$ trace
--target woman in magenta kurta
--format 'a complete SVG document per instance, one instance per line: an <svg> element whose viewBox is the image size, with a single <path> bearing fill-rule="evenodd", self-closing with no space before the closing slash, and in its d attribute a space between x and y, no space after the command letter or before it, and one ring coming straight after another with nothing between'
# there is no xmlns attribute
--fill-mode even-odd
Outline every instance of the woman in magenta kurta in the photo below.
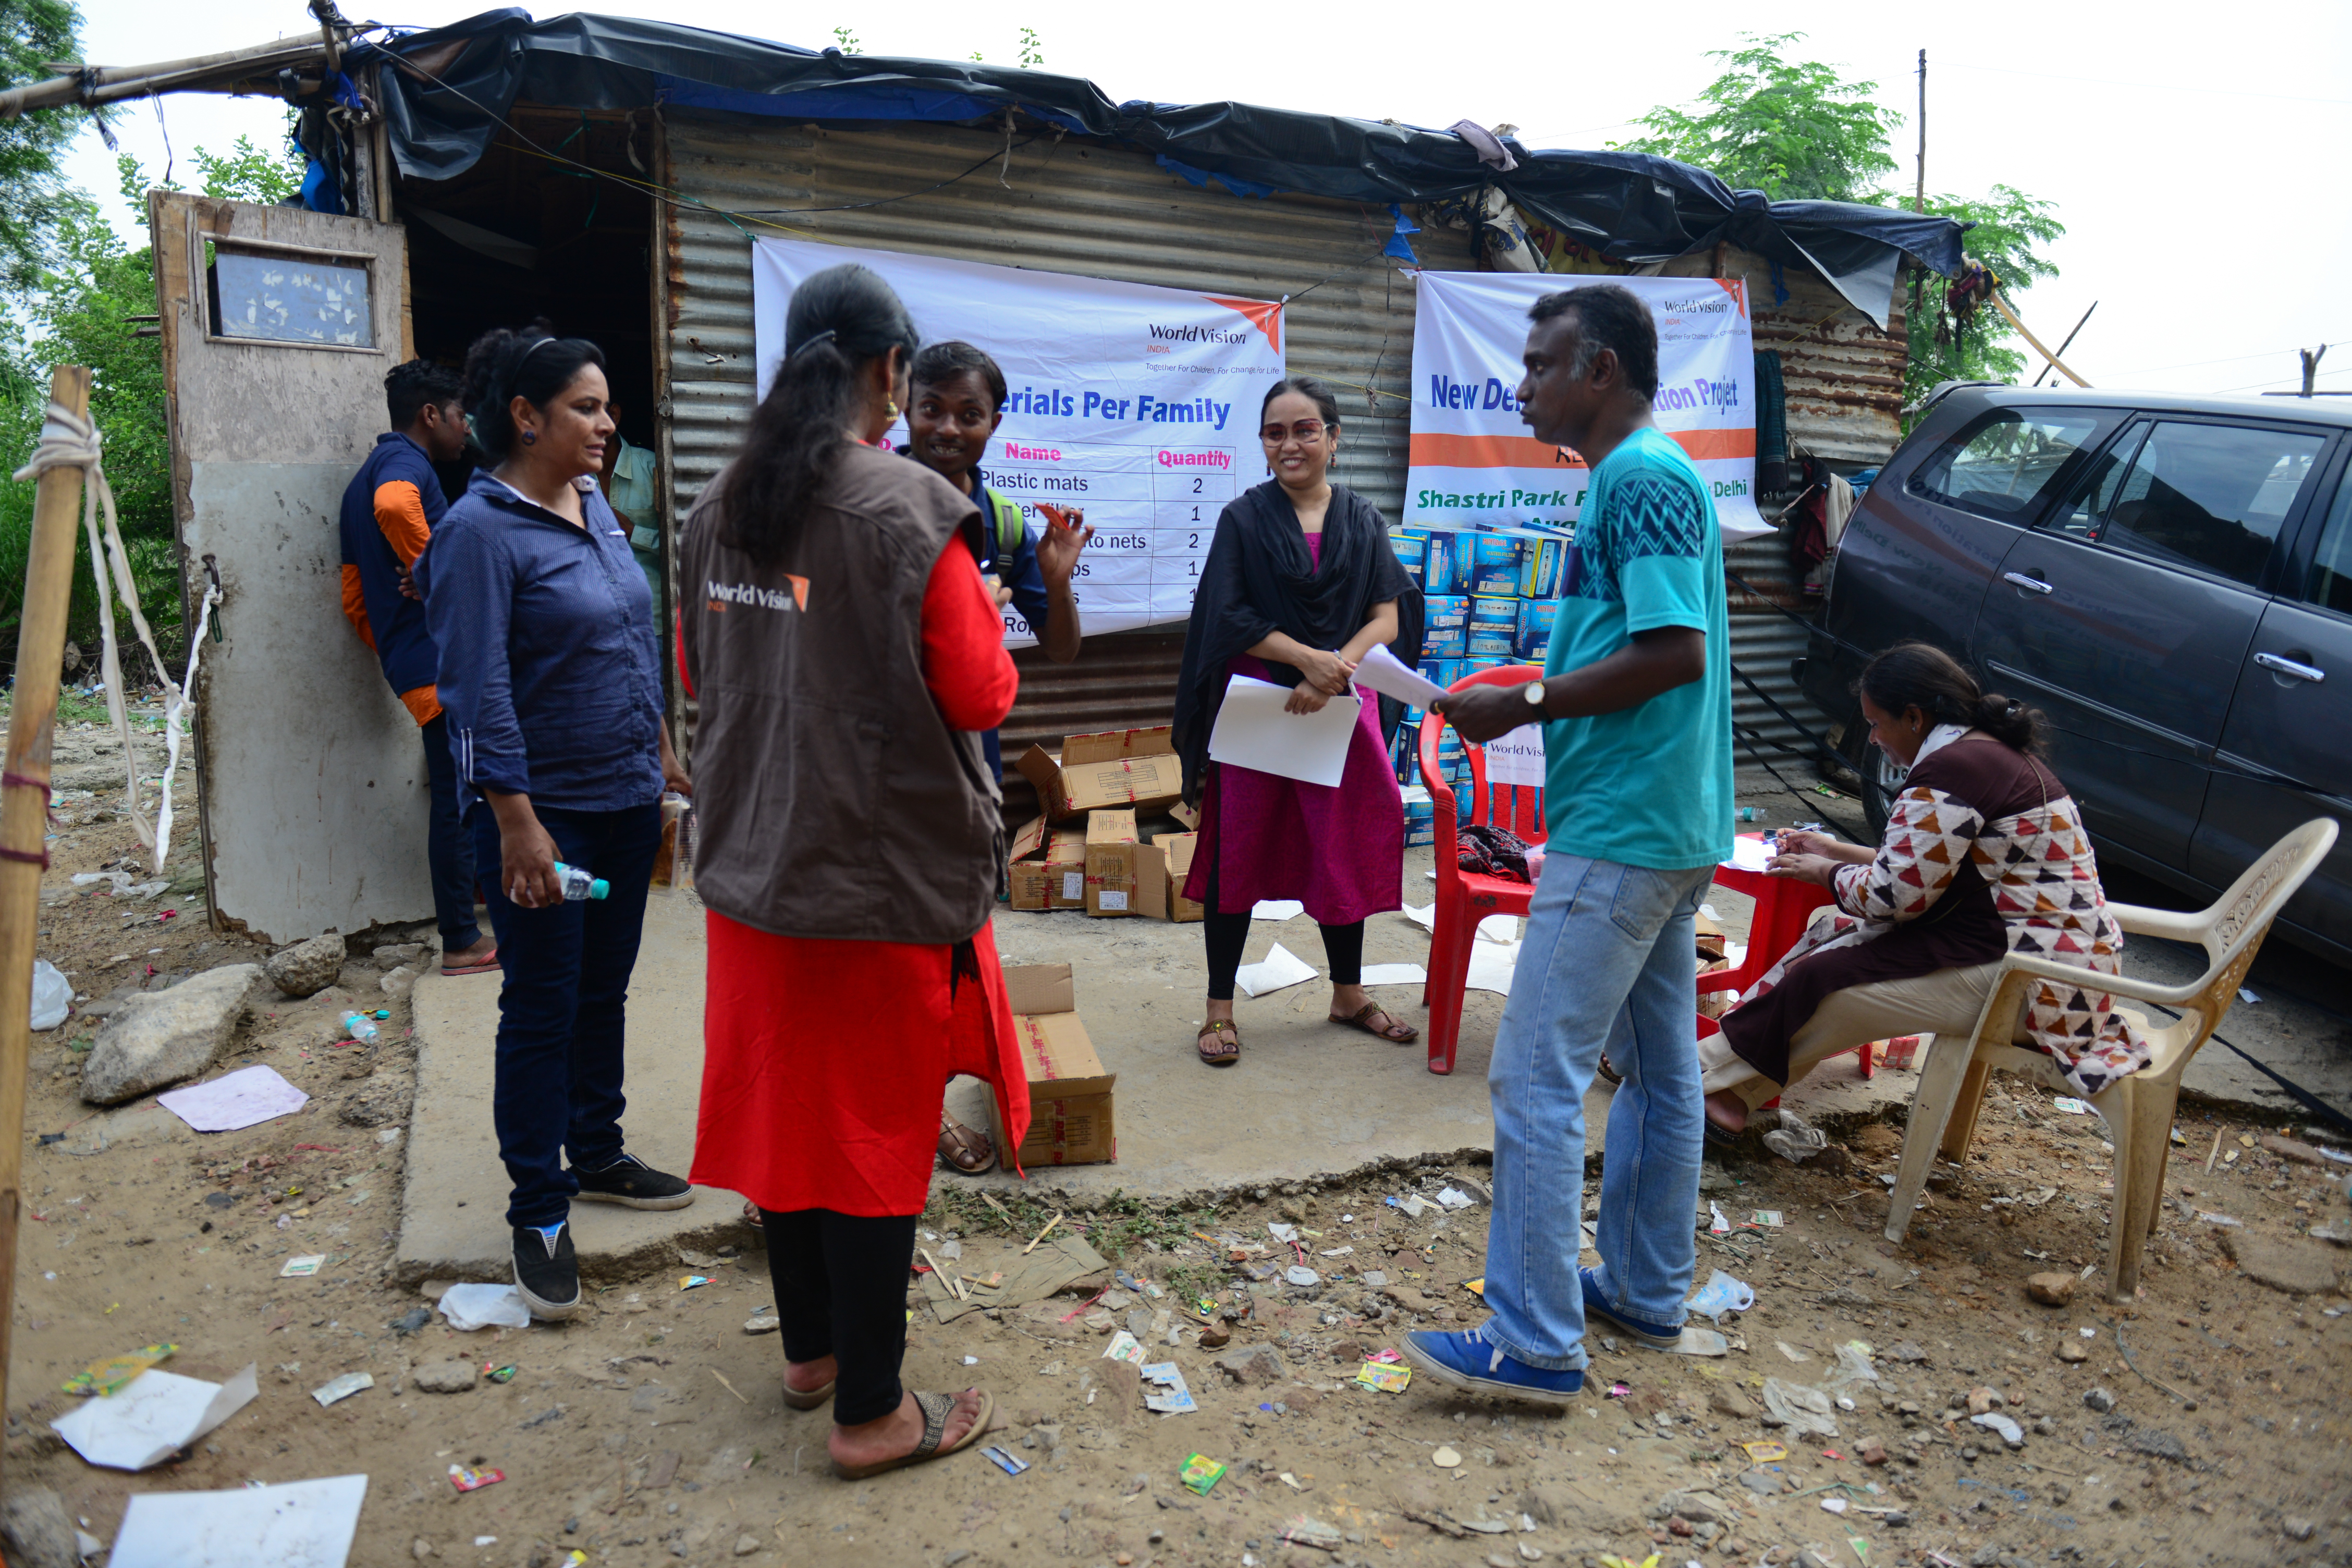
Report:
<svg viewBox="0 0 2352 1568"><path fill-rule="evenodd" d="M1297 900L1319 924L1333 986L1332 1020L1402 1045L1419 1037L1367 997L1360 982L1364 919L1402 906L1402 806L1384 742L1399 716L1394 704L1350 687L1356 665L1377 644L1408 663L1418 660L1421 595L1394 555L1378 509L1328 479L1340 428L1336 399L1320 383L1299 377L1278 384L1265 400L1260 433L1275 479L1238 498L1221 516L1193 605L1175 715L1175 740L1185 764L1186 797L1199 803L1203 821L1184 895L1208 906L1203 923L1209 973L1206 1014L1194 1045L1204 1063L1229 1067L1241 1054L1233 998L1254 906L1262 900ZM1332 701L1360 705L1339 785L1330 787L1208 760L1208 742L1227 683L1235 675L1292 687L1287 710L1312 714Z"/></svg>

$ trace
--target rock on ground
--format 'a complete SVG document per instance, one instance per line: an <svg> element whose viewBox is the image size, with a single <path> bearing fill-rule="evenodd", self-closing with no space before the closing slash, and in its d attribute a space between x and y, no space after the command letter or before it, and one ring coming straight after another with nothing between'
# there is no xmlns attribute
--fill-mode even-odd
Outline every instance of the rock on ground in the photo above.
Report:
<svg viewBox="0 0 2352 1568"><path fill-rule="evenodd" d="M348 955L342 936L330 933L307 940L270 956L262 967L268 980L286 994L299 998L309 997L335 982Z"/></svg>
<svg viewBox="0 0 2352 1568"><path fill-rule="evenodd" d="M2316 1294L2335 1289L2338 1279L2336 1257L2326 1247L2306 1243L2281 1241L2240 1231L2223 1231L2223 1245L2246 1278L2289 1294Z"/></svg>
<svg viewBox="0 0 2352 1568"><path fill-rule="evenodd" d="M135 997L100 1030L83 1069L82 1098L99 1105L114 1105L206 1071L229 1042L263 976L259 966L247 963L226 965L192 977L164 990Z"/></svg>
<svg viewBox="0 0 2352 1568"><path fill-rule="evenodd" d="M29 1568L76 1568L79 1561L74 1525L58 1494L44 1488L13 1493L0 1508L0 1535L10 1548L10 1562Z"/></svg>
<svg viewBox="0 0 2352 1568"><path fill-rule="evenodd" d="M411 1382L419 1391L440 1394L452 1394L468 1391L477 1385L478 1371L469 1361L452 1361L418 1366L411 1373Z"/></svg>
<svg viewBox="0 0 2352 1568"><path fill-rule="evenodd" d="M2070 1303L2077 1283L2077 1277L2068 1271L2038 1272L2029 1277L2026 1285L2028 1294L2032 1300L2044 1305L2062 1307Z"/></svg>

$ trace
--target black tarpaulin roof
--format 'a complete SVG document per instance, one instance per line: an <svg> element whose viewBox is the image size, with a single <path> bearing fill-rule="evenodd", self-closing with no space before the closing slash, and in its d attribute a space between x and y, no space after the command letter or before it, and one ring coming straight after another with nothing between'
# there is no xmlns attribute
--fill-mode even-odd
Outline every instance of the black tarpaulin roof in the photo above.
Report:
<svg viewBox="0 0 2352 1568"><path fill-rule="evenodd" d="M445 180L472 166L516 101L612 110L666 103L808 121L982 121L1012 109L1070 131L1138 149L1192 178L1211 177L1242 196L1287 192L1366 203L1427 203L1498 187L1525 212L1614 260L1655 263L1726 242L1821 274L1883 329L1900 258L1906 255L1945 276L1960 270L1963 224L1855 203L1770 202L1759 191L1736 191L1697 167L1640 153L1529 150L1506 138L1517 168L1500 173L1454 132L1230 102L1186 105L1112 101L1086 79L972 63L820 52L665 22L575 14L541 22L510 7L441 28L355 47L346 66L385 59L379 84L396 165L408 177Z"/></svg>

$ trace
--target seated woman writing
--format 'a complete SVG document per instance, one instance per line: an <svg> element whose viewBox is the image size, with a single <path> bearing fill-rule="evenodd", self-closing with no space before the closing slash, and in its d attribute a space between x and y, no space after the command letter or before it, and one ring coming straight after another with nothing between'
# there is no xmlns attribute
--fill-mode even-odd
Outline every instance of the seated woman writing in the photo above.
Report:
<svg viewBox="0 0 2352 1568"><path fill-rule="evenodd" d="M1699 1043L1710 1138L1744 1131L1748 1114L1828 1057L1899 1034L1970 1035L2011 951L2084 967L2086 978L2119 973L2124 935L2108 914L2090 842L2065 787L2040 760L2042 716L2000 696L1986 696L1967 670L1940 650L1913 641L1892 647L1869 662L1860 679L1860 700L1875 744L1909 771L1876 850L1808 833L1783 833L1770 873L1815 882L1832 890L1836 904L1722 1021L1722 1032ZM2053 1055L2077 1092L2088 1097L2148 1061L2148 1047L2104 991L2041 981L2031 989L2016 1042Z"/></svg>

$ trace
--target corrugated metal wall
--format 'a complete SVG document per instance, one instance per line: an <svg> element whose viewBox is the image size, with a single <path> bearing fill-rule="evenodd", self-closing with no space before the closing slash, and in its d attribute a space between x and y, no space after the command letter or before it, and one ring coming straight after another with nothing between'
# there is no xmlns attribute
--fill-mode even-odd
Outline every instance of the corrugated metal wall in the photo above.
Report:
<svg viewBox="0 0 2352 1568"><path fill-rule="evenodd" d="M1290 298L1286 358L1293 373L1319 375L1339 389L1347 429L1336 477L1393 511L1405 486L1414 288L1381 253L1392 226L1385 208L1284 195L1260 201L1195 187L1134 153L1019 130L1008 160L1004 134L929 123L831 127L670 109L665 111L667 181L687 198L784 226L772 230L684 205L667 208L659 290L668 327L667 460L673 522L733 449L752 403L755 373L749 230L1261 299ZM1782 348L1792 437L1828 457L1883 457L1894 447L1902 360L1898 323L1891 372L1873 329L1816 279L1789 276L1787 305L1758 308L1757 344ZM1055 666L1033 651L1020 656L1024 692L1003 735L1008 763L1029 740L1165 719L1171 706L1181 635L1157 631L1090 638L1074 666ZM1785 703L1803 712L1786 669L1802 634L1780 616L1735 613L1734 658ZM1770 541L1739 550L1734 566L1785 604L1795 602L1785 552ZM1474 267L1464 240L1432 228L1416 238L1423 264L1443 269ZM1738 721L1786 741L1793 731L1740 689ZM1772 300L1769 265L1733 253L1749 275L1752 300Z"/></svg>

